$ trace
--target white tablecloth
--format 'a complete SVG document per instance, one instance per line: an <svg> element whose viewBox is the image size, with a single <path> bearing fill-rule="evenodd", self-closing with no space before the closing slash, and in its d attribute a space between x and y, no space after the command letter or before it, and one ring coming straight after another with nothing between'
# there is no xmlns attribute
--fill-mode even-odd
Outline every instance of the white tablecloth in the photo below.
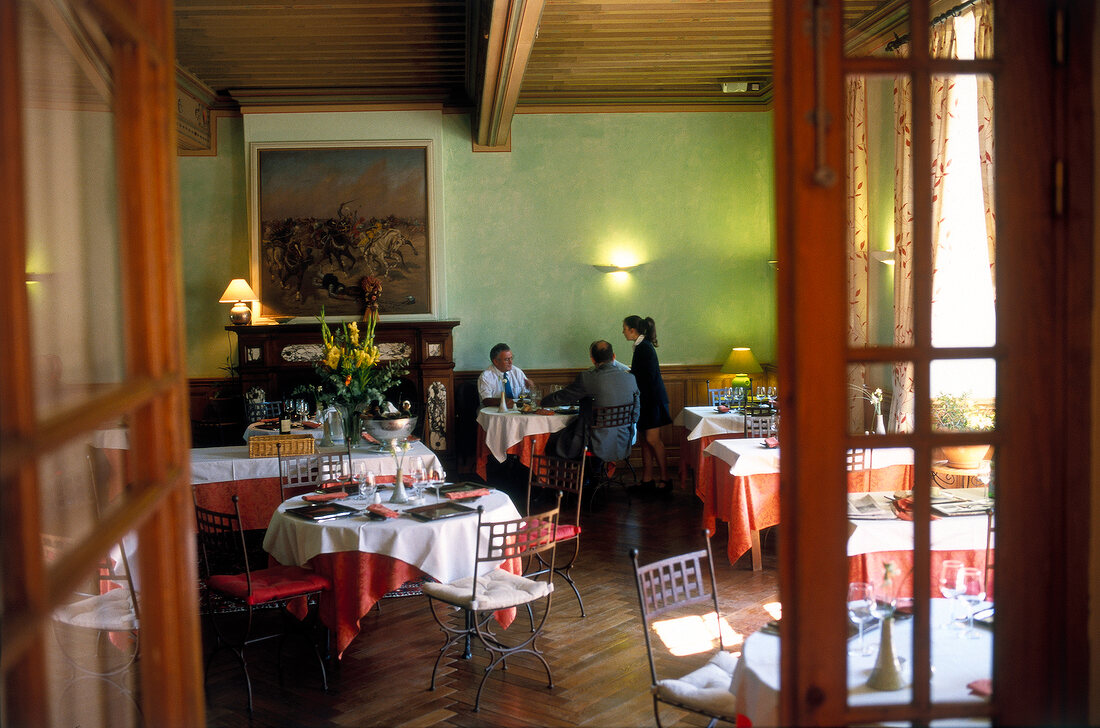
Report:
<svg viewBox="0 0 1100 728"><path fill-rule="evenodd" d="M226 446L209 448L195 448L191 449L192 484L210 483L279 477L278 457L249 458L247 446ZM369 459L373 468L378 475L395 475L396 465L392 454L376 452L373 446L352 449L352 457L354 461ZM438 469L442 468L435 454L420 441L413 441L405 458L406 470L411 468L417 456L423 457L426 469ZM335 448L324 452L343 452L345 448Z"/></svg>
<svg viewBox="0 0 1100 728"><path fill-rule="evenodd" d="M551 415L525 414L514 411L503 413L494 408L484 408L479 411L477 421L486 434L485 441L488 448L498 462L504 462L509 448L522 441L525 437L556 432L564 428L576 415L555 414Z"/></svg>
<svg viewBox="0 0 1100 728"><path fill-rule="evenodd" d="M895 519L879 520L849 519L848 555L853 556L868 553L888 551L912 551L914 542L913 522ZM977 515L942 517L930 523L931 551L952 551L971 550L984 552L988 527L988 519L984 513ZM849 494L849 500L871 497L888 509L886 498L892 494L874 492ZM980 498L984 495L984 489L962 489L950 491L963 497ZM995 543L990 536L990 548Z"/></svg>
<svg viewBox="0 0 1100 728"><path fill-rule="evenodd" d="M950 606L946 600L935 598L932 602L932 662L934 669L931 688L931 698L938 702L981 702L985 699L970 694L966 686L974 680L991 677L992 655L991 631L978 627L978 639L961 639L956 631L934 627L949 620ZM743 645L742 655L735 669L731 688L737 697L738 712L749 718L755 726L778 726L779 660L780 638L760 631L748 636ZM911 701L911 689L887 692L873 690L865 684L876 660L877 648L870 657L848 656L848 682L851 705L894 704ZM906 658L904 670L911 681L912 631L913 619L894 622L893 635L895 653ZM877 644L878 629L869 631L866 638Z"/></svg>
<svg viewBox="0 0 1100 728"><path fill-rule="evenodd" d="M687 440L695 440L703 437L727 434L744 434L744 414L740 412L718 413L713 406L684 407L672 423L677 426L681 426L688 430Z"/></svg>
<svg viewBox="0 0 1100 728"><path fill-rule="evenodd" d="M243 438L247 444L250 437L254 435L276 435L280 434L277 428L271 429L261 428L259 422L249 424L244 433ZM313 428L302 428L292 428L289 434L308 434L314 437L314 439L320 441L323 436L323 427Z"/></svg>
<svg viewBox="0 0 1100 728"><path fill-rule="evenodd" d="M304 565L317 554L350 551L384 554L412 565L444 583L469 575L472 570L478 520L476 514L453 517L427 522L404 516L377 522L364 517L353 517L318 523L285 514L285 508L306 505L299 496L283 503L271 519L263 544L265 550L283 564ZM469 505L485 507L485 520L494 521L512 520L521 516L506 493L494 490ZM434 495L426 495L423 505L392 505L386 501L392 491L380 490L384 505L398 511L438 502ZM366 508L366 502L347 499L338 502L358 508ZM492 565L484 565L483 571L491 570Z"/></svg>
<svg viewBox="0 0 1100 728"><path fill-rule="evenodd" d="M759 438L747 438L743 439L728 439L713 441L704 452L722 460L730 465L729 474L740 476L774 473L779 473L780 448L767 448L763 446L764 440ZM884 468L897 465L910 465L914 462L912 449L908 448L877 448L872 450L868 469Z"/></svg>

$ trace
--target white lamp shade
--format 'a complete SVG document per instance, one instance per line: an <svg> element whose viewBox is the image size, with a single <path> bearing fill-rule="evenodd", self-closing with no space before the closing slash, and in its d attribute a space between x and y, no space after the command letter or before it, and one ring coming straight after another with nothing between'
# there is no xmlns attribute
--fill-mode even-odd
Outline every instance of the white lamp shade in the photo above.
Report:
<svg viewBox="0 0 1100 728"><path fill-rule="evenodd" d="M257 301L258 297L245 279L233 279L229 284L218 303L234 303L248 301Z"/></svg>

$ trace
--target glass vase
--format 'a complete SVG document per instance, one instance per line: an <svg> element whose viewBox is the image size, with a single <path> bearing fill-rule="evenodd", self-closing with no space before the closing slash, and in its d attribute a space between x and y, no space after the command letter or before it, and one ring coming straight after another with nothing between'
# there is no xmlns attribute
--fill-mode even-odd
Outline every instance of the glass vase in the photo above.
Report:
<svg viewBox="0 0 1100 728"><path fill-rule="evenodd" d="M393 492L389 500L390 503L399 504L407 504L409 500L404 486L402 469L398 468L395 475Z"/></svg>

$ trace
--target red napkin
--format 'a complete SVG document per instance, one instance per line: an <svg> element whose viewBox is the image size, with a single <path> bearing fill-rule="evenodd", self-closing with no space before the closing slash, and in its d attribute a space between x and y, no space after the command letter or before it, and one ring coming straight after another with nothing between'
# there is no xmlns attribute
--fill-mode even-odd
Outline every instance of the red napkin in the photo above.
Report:
<svg viewBox="0 0 1100 728"><path fill-rule="evenodd" d="M914 499L910 497L908 498L900 498L893 501L892 506L895 513L900 520L912 521L913 517L912 513L914 506ZM939 516L931 515L931 520L938 520Z"/></svg>
<svg viewBox="0 0 1100 728"><path fill-rule="evenodd" d="M348 495L345 491L341 490L337 491L320 493L312 493L303 495L303 500L310 502L324 502L347 497Z"/></svg>
<svg viewBox="0 0 1100 728"><path fill-rule="evenodd" d="M318 422L308 421L304 421L300 423L303 428L314 429L321 428L322 424Z"/></svg>
<svg viewBox="0 0 1100 728"><path fill-rule="evenodd" d="M986 697L992 696L992 683L991 679L979 679L968 683L967 687L971 690L971 694Z"/></svg>
<svg viewBox="0 0 1100 728"><path fill-rule="evenodd" d="M452 500L457 500L482 496L490 494L490 490L486 488L480 488L480 489L461 491L444 493L445 497Z"/></svg>
<svg viewBox="0 0 1100 728"><path fill-rule="evenodd" d="M551 416L555 414L555 412L551 410L543 408L539 408L541 409L536 410L536 414L541 415L547 416Z"/></svg>
<svg viewBox="0 0 1100 728"><path fill-rule="evenodd" d="M399 513L381 504L371 504L366 508L369 512L389 518L395 518L399 517Z"/></svg>

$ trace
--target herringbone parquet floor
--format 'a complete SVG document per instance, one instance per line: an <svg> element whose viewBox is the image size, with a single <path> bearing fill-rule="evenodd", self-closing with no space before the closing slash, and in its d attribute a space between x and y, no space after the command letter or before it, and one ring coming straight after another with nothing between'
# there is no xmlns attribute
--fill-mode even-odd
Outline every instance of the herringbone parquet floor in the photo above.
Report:
<svg viewBox="0 0 1100 728"><path fill-rule="evenodd" d="M232 657L223 652L211 667L207 690L207 713L209 726L471 726L598 726L602 728L654 725L652 703L648 693L649 675L628 549L638 548L643 563L702 547L700 503L690 494L678 491L670 500L656 497L627 499L623 490L615 490L598 511L583 514L582 552L574 573L589 615L581 619L576 599L564 583L558 583L549 620L540 644L553 670L554 688L548 689L543 668L527 658L514 658L506 671L494 671L484 691L479 712L473 712L474 698L486 659L481 652L468 661L455 654L444 658L435 691L428 690L432 666L443 640L422 596L385 600L361 622L361 633L331 673L329 692L321 690L319 667L305 648L289 640L283 654L283 687L275 667L276 644L272 641L251 648L248 656L256 709L250 724L242 675ZM747 555L732 567L725 556L725 532L723 526L712 540L723 616L740 636L750 633L771 619L762 606L778 600L773 537L765 546L765 570L753 573ZM705 725L705 720L671 708L662 708L662 723L671 726ZM526 617L520 616L509 630L526 628ZM701 661L688 657L682 671L693 669ZM519 486L512 486L518 504L523 502Z"/></svg>

